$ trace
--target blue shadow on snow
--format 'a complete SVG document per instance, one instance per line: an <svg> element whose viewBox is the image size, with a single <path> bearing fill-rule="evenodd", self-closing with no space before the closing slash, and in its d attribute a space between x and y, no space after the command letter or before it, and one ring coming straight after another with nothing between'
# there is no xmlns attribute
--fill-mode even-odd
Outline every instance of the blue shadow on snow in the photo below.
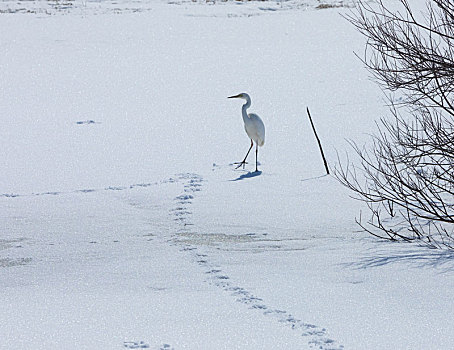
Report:
<svg viewBox="0 0 454 350"><path fill-rule="evenodd" d="M262 171L257 171L253 172L249 172L241 175L237 178L229 181L238 181L242 180L259 176L262 174Z"/></svg>

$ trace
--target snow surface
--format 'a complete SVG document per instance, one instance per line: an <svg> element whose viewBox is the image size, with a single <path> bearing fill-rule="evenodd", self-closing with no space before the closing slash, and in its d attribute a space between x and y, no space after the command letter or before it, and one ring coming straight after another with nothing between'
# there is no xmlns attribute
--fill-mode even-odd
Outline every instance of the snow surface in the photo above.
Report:
<svg viewBox="0 0 454 350"><path fill-rule="evenodd" d="M172 2L13 2L0 2L1 83L0 174L0 349L110 349L133 348L168 349L452 349L454 342L453 298L454 276L453 254L409 245L380 242L359 231L354 220L364 208L331 176L323 176L324 168L304 109L309 106L331 168L349 148L345 138L365 143L376 119L388 113L381 93L353 53L363 51L365 41L341 15L349 12L347 7L317 10L318 2ZM249 145L241 120L241 101L227 100L227 96L247 91L253 99L250 111L259 114L266 124L266 144L259 151L260 173L254 173L253 154L246 169L235 170L233 162L242 160Z"/></svg>

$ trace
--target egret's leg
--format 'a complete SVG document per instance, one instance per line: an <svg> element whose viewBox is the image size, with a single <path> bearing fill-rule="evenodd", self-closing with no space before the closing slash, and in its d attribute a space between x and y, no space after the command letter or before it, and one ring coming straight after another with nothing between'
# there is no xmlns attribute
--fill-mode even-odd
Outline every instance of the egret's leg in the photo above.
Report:
<svg viewBox="0 0 454 350"><path fill-rule="evenodd" d="M258 172L258 144L256 144L256 170L254 171Z"/></svg>
<svg viewBox="0 0 454 350"><path fill-rule="evenodd" d="M234 164L240 164L235 168L237 169L242 165L243 165L243 169L245 164L246 164L246 160L253 146L253 142L251 138L251 145L245 157L242 162L236 163Z"/></svg>

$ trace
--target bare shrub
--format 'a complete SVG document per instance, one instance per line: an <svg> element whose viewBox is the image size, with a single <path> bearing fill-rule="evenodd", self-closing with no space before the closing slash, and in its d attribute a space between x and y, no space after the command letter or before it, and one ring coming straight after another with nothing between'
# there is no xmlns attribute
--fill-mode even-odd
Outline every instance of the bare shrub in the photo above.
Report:
<svg viewBox="0 0 454 350"><path fill-rule="evenodd" d="M454 2L450 0L427 0L425 13L415 13L407 0L399 0L400 10L390 9L380 0L376 4L361 2L348 18L367 39L363 60L369 70L385 91L401 93L403 98L397 102L390 98L391 117L383 118L377 123L378 131L369 149L352 143L354 149L359 156L360 164L341 164L336 171L337 178L355 193L357 198L367 203L371 216L367 221L360 217L357 221L362 228L375 236L390 240L416 241L437 248L454 249L454 28Z"/></svg>

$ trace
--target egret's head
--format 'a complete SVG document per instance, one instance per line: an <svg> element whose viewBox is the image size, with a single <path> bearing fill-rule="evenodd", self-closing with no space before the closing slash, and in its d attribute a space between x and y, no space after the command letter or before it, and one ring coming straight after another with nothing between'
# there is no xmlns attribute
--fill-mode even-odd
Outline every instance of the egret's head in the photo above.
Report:
<svg viewBox="0 0 454 350"><path fill-rule="evenodd" d="M233 96L227 97L230 98L238 98L246 100L250 100L250 98L248 94L246 93L240 93L240 94Z"/></svg>

